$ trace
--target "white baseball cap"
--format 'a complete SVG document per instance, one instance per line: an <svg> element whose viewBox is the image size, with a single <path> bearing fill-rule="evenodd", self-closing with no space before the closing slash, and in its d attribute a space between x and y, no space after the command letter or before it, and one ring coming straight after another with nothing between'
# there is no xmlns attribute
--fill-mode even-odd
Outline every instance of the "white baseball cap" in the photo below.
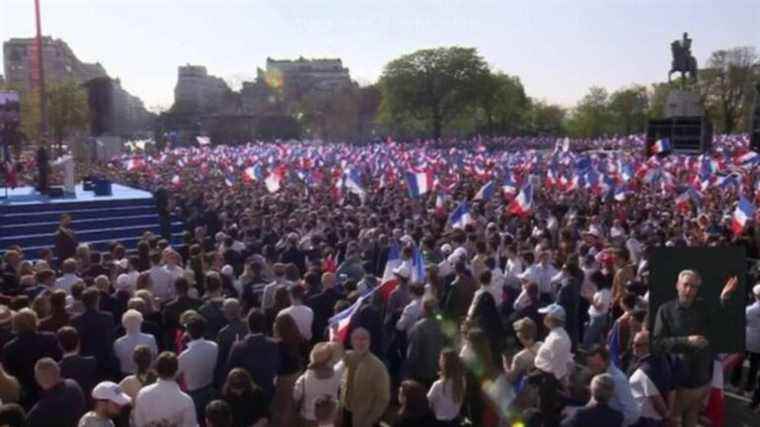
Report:
<svg viewBox="0 0 760 427"><path fill-rule="evenodd" d="M756 295L760 296L760 283L757 283L752 289L754 295Z"/></svg>
<svg viewBox="0 0 760 427"><path fill-rule="evenodd" d="M128 395L124 393L119 385L113 382L105 381L96 385L92 391L91 395L94 400L108 400L120 406L124 406L131 403L131 399Z"/></svg>
<svg viewBox="0 0 760 427"><path fill-rule="evenodd" d="M547 306L538 309L538 312L557 319L564 322L566 318L566 313L563 307L558 304L554 303Z"/></svg>

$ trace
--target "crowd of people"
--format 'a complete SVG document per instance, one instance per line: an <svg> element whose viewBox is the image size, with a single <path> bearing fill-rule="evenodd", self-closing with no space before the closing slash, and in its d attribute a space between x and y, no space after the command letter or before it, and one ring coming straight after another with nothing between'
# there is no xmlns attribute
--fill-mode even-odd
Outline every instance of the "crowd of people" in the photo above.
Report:
<svg viewBox="0 0 760 427"><path fill-rule="evenodd" d="M25 260L22 246L5 249L0 294L0 425L19 426L369 426L508 426L692 426L721 420L705 409L713 370L711 346L674 318L663 315L649 328L649 258L651 248L740 245L752 259L758 258L760 232L754 212L738 224L734 214L740 201L755 202L760 175L746 135L716 137L712 155L692 156L644 152L644 138L637 136L601 141L522 139L506 143L478 140L465 143L387 143L359 146L319 143L259 143L236 146L180 148L128 154L87 172L168 196L168 209L183 218L187 229L178 245L171 235L144 234L134 253L115 241L106 252L76 241L76 223L65 217L59 233L74 242L44 251L40 260ZM755 302L747 308L748 376L738 363L731 379L753 394L752 407L760 403L757 375L760 334L760 286L751 287ZM689 313L701 279L696 271L684 270L675 283L682 313ZM737 284L729 282L724 296L730 298Z"/></svg>

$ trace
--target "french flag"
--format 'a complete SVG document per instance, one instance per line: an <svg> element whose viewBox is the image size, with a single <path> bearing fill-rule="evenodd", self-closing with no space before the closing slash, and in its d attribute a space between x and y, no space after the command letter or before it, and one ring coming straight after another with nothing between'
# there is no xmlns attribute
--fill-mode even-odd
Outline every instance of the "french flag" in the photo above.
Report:
<svg viewBox="0 0 760 427"><path fill-rule="evenodd" d="M707 403L705 410L705 415L710 421L710 425L714 427L721 427L725 426L725 413L724 382L723 362L716 360L714 362L711 388Z"/></svg>
<svg viewBox="0 0 760 427"><path fill-rule="evenodd" d="M746 153L737 157L736 160L736 164L741 166L750 167L760 162L760 155L754 151L750 151Z"/></svg>
<svg viewBox="0 0 760 427"><path fill-rule="evenodd" d="M623 202L627 199L627 192L624 186L619 186L614 189L613 195L613 199L619 202Z"/></svg>
<svg viewBox="0 0 760 427"><path fill-rule="evenodd" d="M428 170L429 171L415 172L407 172L405 176L410 197L416 198L429 192L433 189L433 179L432 172Z"/></svg>
<svg viewBox="0 0 760 427"><path fill-rule="evenodd" d="M234 176L230 175L225 175L225 183L227 186L228 187L233 187L235 184L235 180Z"/></svg>
<svg viewBox="0 0 760 427"><path fill-rule="evenodd" d="M656 141L652 147L653 154L660 154L668 152L672 150L670 140L667 138L663 138Z"/></svg>
<svg viewBox="0 0 760 427"><path fill-rule="evenodd" d="M689 203L691 198L690 195L689 190L685 191L677 197L676 197L675 201L677 209L681 210L682 211L688 211L690 207Z"/></svg>
<svg viewBox="0 0 760 427"><path fill-rule="evenodd" d="M610 333L608 337L608 344L610 359L616 367L621 367L620 342L620 322L615 322Z"/></svg>
<svg viewBox="0 0 760 427"><path fill-rule="evenodd" d="M358 171L354 169L350 169L344 176L344 180L343 182L346 187L351 192L358 195L363 204L366 197L366 192L360 184L361 180Z"/></svg>
<svg viewBox="0 0 760 427"><path fill-rule="evenodd" d="M455 210L450 217L450 221L453 228L457 228L464 229L466 225L472 221L472 219L467 202L462 202Z"/></svg>
<svg viewBox="0 0 760 427"><path fill-rule="evenodd" d="M345 344L348 338L348 333L352 318L356 312L360 309L364 302L372 297L377 292L381 292L385 301L389 298L390 294L395 288L397 284L396 280L391 280L375 287L365 294L358 298L356 302L348 308L342 311L328 320L330 341L338 341Z"/></svg>
<svg viewBox="0 0 760 427"><path fill-rule="evenodd" d="M732 225L732 230L737 237L742 234L747 224L755 215L755 208L745 197L741 197L737 206L733 214Z"/></svg>
<svg viewBox="0 0 760 427"><path fill-rule="evenodd" d="M265 180L265 185L267 189L270 193L275 193L280 190L281 186L281 182L284 174L282 170L277 169L269 174Z"/></svg>
<svg viewBox="0 0 760 427"><path fill-rule="evenodd" d="M435 210L436 214L440 217L445 217L446 215L446 211L445 202L444 198L442 194L438 193L436 196L435 206Z"/></svg>
<svg viewBox="0 0 760 427"><path fill-rule="evenodd" d="M138 158L131 158L126 162L125 166L128 171L132 171L137 169L143 166L144 163L142 159Z"/></svg>
<svg viewBox="0 0 760 427"><path fill-rule="evenodd" d="M181 180L179 175L176 174L172 177L171 182L175 187L177 187L181 185Z"/></svg>
<svg viewBox="0 0 760 427"><path fill-rule="evenodd" d="M410 283L425 284L427 280L426 270L423 255L422 257L422 252L419 247L415 247L412 261L412 265Z"/></svg>
<svg viewBox="0 0 760 427"><path fill-rule="evenodd" d="M381 281L382 282L386 282L394 279L393 270L402 264L400 248L396 243L392 243L389 248L387 256L386 264Z"/></svg>
<svg viewBox="0 0 760 427"><path fill-rule="evenodd" d="M259 181L264 178L261 166L259 164L249 167L244 170L244 174L245 178L249 181Z"/></svg>
<svg viewBox="0 0 760 427"><path fill-rule="evenodd" d="M502 186L502 191L505 197L512 197L517 193L518 189L518 185L512 173L508 173L505 177Z"/></svg>
<svg viewBox="0 0 760 427"><path fill-rule="evenodd" d="M533 206L533 191L532 184L528 183L522 188L520 192L514 200L508 205L507 209L510 213L521 216L526 215L532 210Z"/></svg>
<svg viewBox="0 0 760 427"><path fill-rule="evenodd" d="M494 191L495 186L493 181L490 181L483 185L474 197L474 200L484 200L488 201L493 197Z"/></svg>

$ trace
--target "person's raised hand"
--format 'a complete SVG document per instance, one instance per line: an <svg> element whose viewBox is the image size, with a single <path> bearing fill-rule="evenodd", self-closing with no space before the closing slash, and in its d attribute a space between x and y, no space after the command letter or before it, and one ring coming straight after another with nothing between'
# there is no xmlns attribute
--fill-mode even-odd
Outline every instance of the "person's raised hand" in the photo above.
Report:
<svg viewBox="0 0 760 427"><path fill-rule="evenodd" d="M721 299L726 299L730 297L735 291L738 285L738 276L734 276L729 278L723 288L721 295Z"/></svg>

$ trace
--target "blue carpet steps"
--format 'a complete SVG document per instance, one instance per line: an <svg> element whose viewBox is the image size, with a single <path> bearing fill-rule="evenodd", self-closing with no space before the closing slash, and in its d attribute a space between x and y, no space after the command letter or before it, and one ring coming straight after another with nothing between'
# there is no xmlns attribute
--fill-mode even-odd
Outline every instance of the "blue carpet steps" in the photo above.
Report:
<svg viewBox="0 0 760 427"><path fill-rule="evenodd" d="M144 197L132 199L76 200L52 203L18 204L8 204L0 205L0 252L4 252L10 245L18 244L23 248L27 259L36 259L41 248L53 248L55 235L62 214L67 213L72 216L72 227L80 243L87 243L99 250L106 250L112 241L117 241L129 249L134 249L143 233L147 231L160 235L160 221L154 199ZM171 218L172 245L181 244L181 235L184 229L184 223L178 218Z"/></svg>

